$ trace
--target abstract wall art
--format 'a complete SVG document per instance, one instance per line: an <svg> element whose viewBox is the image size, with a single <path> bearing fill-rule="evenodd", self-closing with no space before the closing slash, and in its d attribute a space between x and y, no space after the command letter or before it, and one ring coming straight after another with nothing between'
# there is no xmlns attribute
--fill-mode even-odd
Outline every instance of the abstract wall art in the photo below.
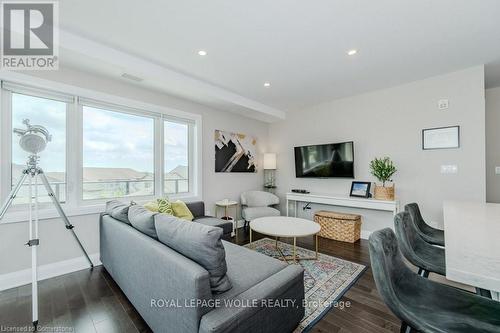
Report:
<svg viewBox="0 0 500 333"><path fill-rule="evenodd" d="M244 134L228 132L227 131L215 130L215 172L240 172L253 173L257 172L256 158L257 146L257 142L256 138Z"/></svg>

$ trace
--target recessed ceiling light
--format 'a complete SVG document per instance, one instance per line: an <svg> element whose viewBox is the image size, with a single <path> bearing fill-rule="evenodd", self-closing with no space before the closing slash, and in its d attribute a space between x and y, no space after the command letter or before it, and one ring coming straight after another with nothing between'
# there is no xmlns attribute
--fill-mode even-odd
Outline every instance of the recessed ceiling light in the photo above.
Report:
<svg viewBox="0 0 500 333"><path fill-rule="evenodd" d="M207 55L207 51L203 50L199 50L198 53L198 55L202 56L206 56Z"/></svg>
<svg viewBox="0 0 500 333"><path fill-rule="evenodd" d="M271 86L270 82L265 82L264 85L264 87L270 87Z"/></svg>
<svg viewBox="0 0 500 333"><path fill-rule="evenodd" d="M356 49L352 49L348 51L347 50L347 54L350 56L354 56L353 55L357 54L357 50Z"/></svg>

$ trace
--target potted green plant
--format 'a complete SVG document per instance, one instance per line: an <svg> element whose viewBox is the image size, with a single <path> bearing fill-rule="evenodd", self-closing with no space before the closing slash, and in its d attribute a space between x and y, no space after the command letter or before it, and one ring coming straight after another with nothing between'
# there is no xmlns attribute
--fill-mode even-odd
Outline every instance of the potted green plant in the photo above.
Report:
<svg viewBox="0 0 500 333"><path fill-rule="evenodd" d="M377 158L373 159L370 163L370 168L371 174L379 180L382 184L382 186L376 184L374 191L374 198L381 200L394 200L395 196L395 188L393 183L391 187L385 185L388 182L392 182L392 176L398 171L389 157L384 157L382 158Z"/></svg>

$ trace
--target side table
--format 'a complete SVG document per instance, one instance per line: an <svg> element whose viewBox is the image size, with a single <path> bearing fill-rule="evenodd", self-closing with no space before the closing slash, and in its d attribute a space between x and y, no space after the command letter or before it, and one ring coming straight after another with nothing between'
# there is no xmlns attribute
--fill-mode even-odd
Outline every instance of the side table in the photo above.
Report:
<svg viewBox="0 0 500 333"><path fill-rule="evenodd" d="M224 215L220 218L227 221L231 221L233 224L233 230L231 235L232 237L236 236L236 242L238 242L237 224L238 208L238 202L233 200L226 199L218 201L214 204L216 205L216 209L215 214L217 218L218 216L219 207L224 209ZM232 208L234 208L234 217L229 216L228 214L228 210Z"/></svg>

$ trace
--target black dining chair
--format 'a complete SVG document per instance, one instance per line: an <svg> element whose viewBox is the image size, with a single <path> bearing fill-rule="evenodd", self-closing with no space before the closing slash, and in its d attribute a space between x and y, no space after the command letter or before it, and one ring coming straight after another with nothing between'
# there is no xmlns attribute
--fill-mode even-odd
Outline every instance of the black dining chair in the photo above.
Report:
<svg viewBox="0 0 500 333"><path fill-rule="evenodd" d="M409 215L414 228L408 227L404 227L406 231L412 229L418 232L418 236L414 236L406 242L401 244L401 249L404 255L411 263L419 268L419 274L427 278L430 272L434 272L445 276L445 252L439 248L432 245L444 246L444 231L429 226L422 218L418 204L412 203L405 206L405 210ZM476 293L484 297L491 298L491 291L476 287ZM404 233L398 232L397 225L396 228L398 239L403 239ZM423 240L432 246L428 247L420 241Z"/></svg>
<svg viewBox="0 0 500 333"><path fill-rule="evenodd" d="M396 235L400 249L404 256L410 263L419 268L418 274L428 278L430 272L436 273L445 276L446 274L445 255L445 251L443 248L434 246L424 240L418 231L415 224L412 221L409 213L405 211L397 214L394 219L395 229Z"/></svg>
<svg viewBox="0 0 500 333"><path fill-rule="evenodd" d="M434 245L445 246L444 237L444 231L439 229L434 228L427 224L421 215L419 207L417 203L410 203L405 206L405 211L409 213L411 218L417 229L420 233L423 239L427 242Z"/></svg>
<svg viewBox="0 0 500 333"><path fill-rule="evenodd" d="M448 332L461 333L482 332L487 333L500 332L500 303L489 299L423 278L411 270L404 262L394 233L389 227L372 233L369 240L371 267L377 288L384 301L396 316L402 321L401 332L415 332L415 330L426 333L443 333Z"/></svg>

